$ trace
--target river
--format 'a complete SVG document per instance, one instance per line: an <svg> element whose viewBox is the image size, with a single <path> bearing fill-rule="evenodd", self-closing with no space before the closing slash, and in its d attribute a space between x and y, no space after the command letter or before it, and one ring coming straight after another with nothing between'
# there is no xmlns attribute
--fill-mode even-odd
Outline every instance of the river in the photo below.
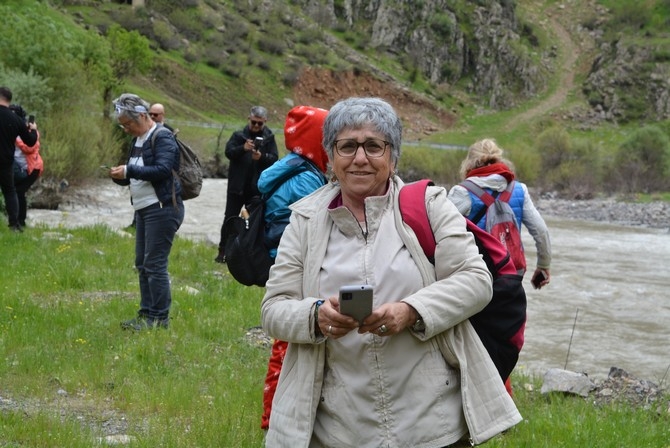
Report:
<svg viewBox="0 0 670 448"><path fill-rule="evenodd" d="M635 376L666 385L670 382L670 348L670 280L665 267L670 251L670 234L667 229L650 229L547 217L552 239L553 256L551 284L539 291L533 289L527 277L525 283L528 299L528 318L525 345L521 353L518 369L533 374L543 374L547 369L557 367L586 373L593 378L605 378L611 366L620 367ZM130 224L132 216L127 190L106 180L82 188L57 210L29 210L29 222L68 227L105 223L117 230ZM186 217L178 235L212 243L211 259L202 261L216 267L213 261L224 210L227 181L223 179L206 179L200 197L186 202ZM530 267L535 265L534 243L525 229L523 235Z"/></svg>
<svg viewBox="0 0 670 448"><path fill-rule="evenodd" d="M519 367L537 373L553 367L585 372L594 377L605 377L612 366L620 367L634 375L657 383L664 379L667 387L670 362L670 280L665 267L670 251L670 233L666 230L618 226L600 223L549 218L547 222L551 233L553 258L550 285L538 291L527 282L528 316L525 345L521 353ZM528 233L524 231L524 243L529 264L534 266L535 254L534 245Z"/></svg>

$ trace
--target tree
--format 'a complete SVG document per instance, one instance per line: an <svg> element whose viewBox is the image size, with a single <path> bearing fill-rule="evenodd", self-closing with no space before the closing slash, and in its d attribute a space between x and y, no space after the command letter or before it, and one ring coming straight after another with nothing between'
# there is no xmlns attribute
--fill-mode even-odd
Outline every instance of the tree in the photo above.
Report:
<svg viewBox="0 0 670 448"><path fill-rule="evenodd" d="M104 83L103 98L104 104L103 113L106 118L109 118L109 105L111 101L114 90L123 84L125 78L137 73L143 74L148 72L153 65L153 54L147 39L142 36L136 31L128 31L115 24L108 29L106 37L109 44L110 57L109 58L111 71Z"/></svg>

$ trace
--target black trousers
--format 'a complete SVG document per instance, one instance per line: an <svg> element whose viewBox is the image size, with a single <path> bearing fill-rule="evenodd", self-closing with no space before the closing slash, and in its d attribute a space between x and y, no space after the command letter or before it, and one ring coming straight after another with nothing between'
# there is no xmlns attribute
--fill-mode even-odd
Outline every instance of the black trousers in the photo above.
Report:
<svg viewBox="0 0 670 448"><path fill-rule="evenodd" d="M30 174L25 177L20 178L16 177L14 181L18 203L18 213L17 217L19 225L26 227L27 207L26 193L38 179L40 175L40 170L33 170Z"/></svg>
<svg viewBox="0 0 670 448"><path fill-rule="evenodd" d="M18 215L18 208L19 210L17 194L14 182L13 162L6 165L0 165L0 188L4 198L7 215L8 216L9 226L14 228L19 226Z"/></svg>
<svg viewBox="0 0 670 448"><path fill-rule="evenodd" d="M244 195L240 194L228 193L227 195L225 212L224 215L224 219L222 224L220 233L219 252L223 252L225 250L225 246L227 238L227 233L225 227L226 220L230 217L238 216L240 214L241 208L246 204Z"/></svg>

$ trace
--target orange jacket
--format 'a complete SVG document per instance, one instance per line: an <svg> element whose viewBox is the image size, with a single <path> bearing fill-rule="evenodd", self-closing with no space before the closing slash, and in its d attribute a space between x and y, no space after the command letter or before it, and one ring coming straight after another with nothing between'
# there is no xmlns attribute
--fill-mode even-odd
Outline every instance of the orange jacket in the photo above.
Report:
<svg viewBox="0 0 670 448"><path fill-rule="evenodd" d="M32 146L28 146L24 143L20 137L16 137L16 145L21 151L24 155L26 159L27 165L27 171L29 175L32 171L36 169L40 171L40 175L42 174L44 169L43 160L39 154L40 149L39 132L38 137L36 143Z"/></svg>

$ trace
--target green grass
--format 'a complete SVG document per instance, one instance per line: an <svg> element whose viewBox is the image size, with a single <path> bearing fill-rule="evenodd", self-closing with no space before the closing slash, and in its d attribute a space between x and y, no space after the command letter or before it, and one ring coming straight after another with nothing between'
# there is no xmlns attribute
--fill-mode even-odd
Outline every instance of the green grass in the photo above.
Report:
<svg viewBox="0 0 670 448"><path fill-rule="evenodd" d="M246 330L259 324L262 288L240 286L228 276L226 267L212 262L213 247L177 237L170 259L173 297L171 329L137 334L120 330L119 321L135 316L139 301L137 280L133 265L134 239L101 226L76 229L29 228L22 234L13 234L0 225L0 244L6 254L0 274L0 446L89 448L106 434L103 429L111 421L120 426L120 432L134 437L131 447L261 447L263 438L260 422L263 385L269 349L245 341ZM525 421L486 445L493 447L668 447L670 420L668 413L614 406L598 408L582 398L540 395L539 379L515 376L516 401Z"/></svg>
<svg viewBox="0 0 670 448"><path fill-rule="evenodd" d="M94 438L99 436L106 415L116 413L128 422L127 433L137 438L136 446L260 446L263 434L259 428L262 393L268 350L245 343L244 336L247 329L259 324L259 306L263 291L258 288L246 288L226 279L227 270L211 262L211 247L177 238L170 261L173 291L172 326L171 330L137 334L121 331L119 322L135 315L139 303L136 273L133 268L134 238L121 237L103 226L76 230L33 228L18 236L2 229L0 241L6 254L21 254L5 262L0 275L2 310L0 321L1 346L0 396L28 406L12 412L0 413L0 446L47 446L90 447Z"/></svg>

